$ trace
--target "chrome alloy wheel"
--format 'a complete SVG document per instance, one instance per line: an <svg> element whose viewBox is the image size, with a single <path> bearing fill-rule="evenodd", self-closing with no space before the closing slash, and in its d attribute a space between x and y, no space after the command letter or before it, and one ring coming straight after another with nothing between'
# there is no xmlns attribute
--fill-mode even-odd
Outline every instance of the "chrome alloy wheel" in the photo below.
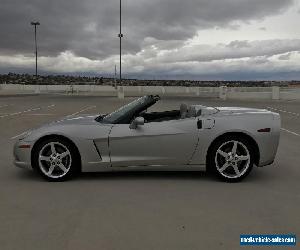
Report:
<svg viewBox="0 0 300 250"><path fill-rule="evenodd" d="M216 153L215 158L215 162L217 171L222 175L227 178L233 179L238 178L244 175L247 171L250 166L250 161L251 159L250 154L248 149L241 141L232 140L224 143L219 147Z"/></svg>
<svg viewBox="0 0 300 250"><path fill-rule="evenodd" d="M38 158L39 166L39 167L44 174L50 178L55 179L60 178L66 175L69 171L71 167L72 163L72 157L70 152L68 148L64 145L58 142L51 142L46 144L45 144L39 152Z"/></svg>

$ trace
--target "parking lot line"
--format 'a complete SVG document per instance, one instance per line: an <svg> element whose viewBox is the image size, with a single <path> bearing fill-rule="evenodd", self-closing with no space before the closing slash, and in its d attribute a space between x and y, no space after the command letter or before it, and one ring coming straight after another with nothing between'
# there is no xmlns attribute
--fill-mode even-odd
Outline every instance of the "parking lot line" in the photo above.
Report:
<svg viewBox="0 0 300 250"><path fill-rule="evenodd" d="M48 113L28 113L30 114L25 114L23 115L30 116L53 116L56 114Z"/></svg>
<svg viewBox="0 0 300 250"><path fill-rule="evenodd" d="M10 106L11 105L1 105L0 108L2 108Z"/></svg>
<svg viewBox="0 0 300 250"><path fill-rule="evenodd" d="M300 138L300 134L294 132L286 129L284 128L282 128L280 129L288 133L292 134L296 136L299 136Z"/></svg>
<svg viewBox="0 0 300 250"><path fill-rule="evenodd" d="M299 118L300 114L288 111L280 109L273 108L271 107L267 107L267 109L269 109L280 112L290 114L296 116L298 116Z"/></svg>
<svg viewBox="0 0 300 250"><path fill-rule="evenodd" d="M0 116L0 118L11 117L17 115L24 114L34 111L40 110L44 108L51 108L55 106L54 104L44 107L41 107L33 108L23 111L12 113L7 114L3 115Z"/></svg>
<svg viewBox="0 0 300 250"><path fill-rule="evenodd" d="M0 116L0 118L10 117L13 116L18 115L24 113L30 112L33 111L39 110L42 108L38 107L40 108L27 109L29 110L21 111L19 112L11 113L4 115Z"/></svg>
<svg viewBox="0 0 300 250"><path fill-rule="evenodd" d="M87 107L79 111L69 115L66 117L69 117L77 115L85 111L90 110L96 108L96 106L90 106L88 107Z"/></svg>
<svg viewBox="0 0 300 250"><path fill-rule="evenodd" d="M50 113L25 113L20 115L29 116L52 116L56 114ZM0 116L4 116L9 115L9 113L0 113Z"/></svg>

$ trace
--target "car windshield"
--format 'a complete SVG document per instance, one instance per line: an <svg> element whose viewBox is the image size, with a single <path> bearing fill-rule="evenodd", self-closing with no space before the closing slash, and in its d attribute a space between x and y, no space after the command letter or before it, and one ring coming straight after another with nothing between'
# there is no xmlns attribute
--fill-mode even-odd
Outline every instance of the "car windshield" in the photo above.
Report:
<svg viewBox="0 0 300 250"><path fill-rule="evenodd" d="M107 115L102 118L102 122L106 123L113 124L117 122L122 118L132 112L132 111L142 107L146 105L146 104L149 100L148 96L144 96L124 106L123 106L119 109Z"/></svg>

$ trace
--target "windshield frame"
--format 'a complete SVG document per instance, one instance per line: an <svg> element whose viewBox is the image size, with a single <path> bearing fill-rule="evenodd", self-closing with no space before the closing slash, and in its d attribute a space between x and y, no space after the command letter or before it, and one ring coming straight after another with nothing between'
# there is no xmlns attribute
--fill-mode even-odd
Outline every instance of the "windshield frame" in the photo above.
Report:
<svg viewBox="0 0 300 250"><path fill-rule="evenodd" d="M135 117L148 108L156 103L160 98L159 96L147 95L149 96L144 96L137 99L123 106L116 110L111 113L104 116L100 116L96 118L96 121L103 123L110 124L130 124L130 123Z"/></svg>

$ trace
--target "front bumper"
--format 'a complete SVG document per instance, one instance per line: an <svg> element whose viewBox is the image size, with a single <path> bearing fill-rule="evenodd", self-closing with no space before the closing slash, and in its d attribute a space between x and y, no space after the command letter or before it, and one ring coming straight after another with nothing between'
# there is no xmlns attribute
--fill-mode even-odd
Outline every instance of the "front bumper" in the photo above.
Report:
<svg viewBox="0 0 300 250"><path fill-rule="evenodd" d="M31 162L31 152L33 144L34 143L23 141L24 140L20 140L15 143L13 152L14 158L14 165L18 167L28 169L32 169Z"/></svg>

